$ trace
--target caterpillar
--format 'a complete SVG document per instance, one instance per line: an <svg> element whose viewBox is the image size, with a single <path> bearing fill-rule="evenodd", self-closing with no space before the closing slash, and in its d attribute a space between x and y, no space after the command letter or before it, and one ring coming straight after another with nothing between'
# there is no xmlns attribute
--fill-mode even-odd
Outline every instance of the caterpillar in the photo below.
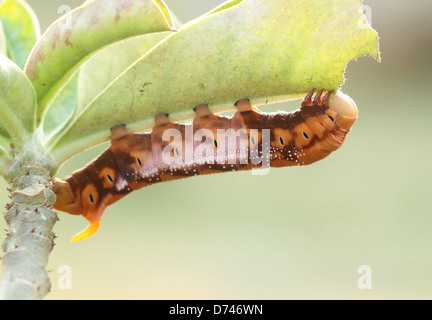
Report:
<svg viewBox="0 0 432 320"><path fill-rule="evenodd" d="M111 144L109 148L84 168L73 173L63 180L54 179L53 184L57 198L54 208L75 215L83 215L90 223L88 227L73 237L71 241L81 241L95 234L100 227L102 216L107 206L111 205L133 191L159 182L219 172L257 169L263 167L277 167L309 165L326 157L341 146L358 116L358 110L353 100L345 94L328 92L323 98L323 90L314 97L314 89L303 100L300 109L293 112L263 113L251 104L249 100L241 100L235 104L237 111L231 118L212 113L207 105L202 104L195 108L195 116L191 124L181 124L170 122L168 114L158 114L155 118L155 124L151 133L137 134L129 133L125 126L119 125L111 128Z"/></svg>

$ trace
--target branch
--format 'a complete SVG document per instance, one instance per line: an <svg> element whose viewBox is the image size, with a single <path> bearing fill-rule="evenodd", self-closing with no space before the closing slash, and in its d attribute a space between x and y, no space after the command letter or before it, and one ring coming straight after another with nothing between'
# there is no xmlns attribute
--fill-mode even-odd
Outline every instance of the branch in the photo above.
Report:
<svg viewBox="0 0 432 320"><path fill-rule="evenodd" d="M7 177L11 184L11 203L6 205L5 219L9 227L8 235L2 246L5 253L2 259L3 265L3 275L0 285L0 299L5 300L15 299L24 300L36 300L44 298L50 291L51 285L46 269L49 255L53 248L55 235L51 230L58 219L55 211L51 209L56 200L50 182L52 165L48 157L41 155L42 148L29 148L16 157L14 162L9 168Z"/></svg>

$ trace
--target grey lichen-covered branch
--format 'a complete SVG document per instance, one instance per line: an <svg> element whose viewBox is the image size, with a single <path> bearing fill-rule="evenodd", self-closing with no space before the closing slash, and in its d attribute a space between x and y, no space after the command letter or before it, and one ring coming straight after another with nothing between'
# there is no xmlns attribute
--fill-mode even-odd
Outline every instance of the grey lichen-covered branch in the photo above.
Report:
<svg viewBox="0 0 432 320"><path fill-rule="evenodd" d="M2 259L3 267L3 275L0 285L0 299L4 300L13 299L25 300L29 299L33 300L42 299L50 292L51 284L46 269L49 255L53 248L55 236L52 230L55 223L58 219L56 213L52 208L55 198L50 181L52 166L49 157L40 154L40 150L31 152L27 150L17 156L8 171L7 178L11 184L11 202L6 207L5 219L9 227L8 235L2 246L5 253ZM38 148L31 148L32 151Z"/></svg>

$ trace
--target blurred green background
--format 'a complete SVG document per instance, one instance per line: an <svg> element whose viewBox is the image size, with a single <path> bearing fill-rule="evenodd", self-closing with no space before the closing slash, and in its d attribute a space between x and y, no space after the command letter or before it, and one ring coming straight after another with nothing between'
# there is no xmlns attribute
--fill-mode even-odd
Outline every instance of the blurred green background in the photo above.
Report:
<svg viewBox="0 0 432 320"><path fill-rule="evenodd" d="M364 1L372 10L372 25L379 32L383 63L379 64L371 58L362 58L349 64L343 90L358 103L360 117L344 146L327 159L308 167L275 169L265 176L253 176L250 172L232 173L200 177L158 185L138 191L106 210L101 230L97 235L82 243L71 243L70 238L88 224L83 218L60 213L60 222L54 227L58 238L49 265L53 287L48 299L374 299L432 299L432 130L431 126L432 110L430 95L432 87L432 21L429 16L432 11L432 2L427 0L399 1ZM167 4L183 23L194 18L223 2L215 0L166 0ZM58 17L61 6L77 7L82 1L61 0L29 1L40 19L43 31ZM98 147L75 158L64 166L58 176L63 177L84 165L104 148ZM356 284L360 275L356 271L361 264L372 267L372 290L360 290ZM72 290L62 290L58 287L59 267L69 265L72 271ZM265 107L263 111L295 110L301 101ZM6 191L0 195L1 204L8 201ZM2 180L0 188L6 190L6 184ZM1 220L1 228L6 229L6 223Z"/></svg>

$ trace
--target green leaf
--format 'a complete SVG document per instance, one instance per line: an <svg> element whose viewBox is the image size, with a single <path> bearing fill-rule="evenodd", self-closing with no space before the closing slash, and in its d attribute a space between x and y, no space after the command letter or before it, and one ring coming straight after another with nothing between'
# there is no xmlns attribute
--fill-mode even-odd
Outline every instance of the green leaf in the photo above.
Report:
<svg viewBox="0 0 432 320"><path fill-rule="evenodd" d="M170 11L166 5L163 0L153 0L160 9L160 10L165 17L168 23L171 27L172 29L176 29L175 28L176 23L177 25L176 18ZM94 1L92 0L88 0L83 3L86 4L89 2Z"/></svg>
<svg viewBox="0 0 432 320"><path fill-rule="evenodd" d="M204 16L208 16L215 13L228 9L242 2L244 0L230 0L232 1L228 1L224 3L223 3L209 12L204 15Z"/></svg>
<svg viewBox="0 0 432 320"><path fill-rule="evenodd" d="M11 142L10 138L3 136L5 135L0 135L0 175L4 177L6 176L6 169L9 163L12 161Z"/></svg>
<svg viewBox="0 0 432 320"><path fill-rule="evenodd" d="M130 39L116 44L111 47L104 50L95 56L84 65L79 74L78 104L76 112L78 114L95 98L103 91L107 88L110 83L136 61L162 40L171 34L171 32L164 32L162 33L150 34Z"/></svg>
<svg viewBox="0 0 432 320"><path fill-rule="evenodd" d="M348 62L360 56L369 55L379 58L378 39L377 33L366 23L359 0L290 0L245 0L239 4L216 14L211 15L188 26L164 41L119 77L76 118L52 146L55 158L60 163L81 150L108 140L110 135L109 128L119 124L126 124L130 131L142 131L152 128L154 116L159 113L169 113L172 120L177 121L193 117L193 107L206 102L213 111L219 112L234 109L234 101L247 98L257 105L300 98L313 88L336 91L344 82L344 72Z"/></svg>
<svg viewBox="0 0 432 320"><path fill-rule="evenodd" d="M21 148L29 139L30 134L34 132L35 128L36 97L32 86L27 77L20 68L5 56L0 55L0 127L7 131L1 135L8 137L9 135L17 149Z"/></svg>
<svg viewBox="0 0 432 320"><path fill-rule="evenodd" d="M0 54L6 55L7 53L6 41L6 37L4 33L4 30L0 19Z"/></svg>
<svg viewBox="0 0 432 320"><path fill-rule="evenodd" d="M170 27L170 29L175 29L174 17L173 16L170 11L166 5L163 0L153 0L157 5L164 16L167 22Z"/></svg>
<svg viewBox="0 0 432 320"><path fill-rule="evenodd" d="M18 65L22 69L23 69L30 53L40 36L40 28L38 20L35 14L29 5L24 0L4 0L0 6L0 17L6 37L7 43L7 51L8 57Z"/></svg>
<svg viewBox="0 0 432 320"><path fill-rule="evenodd" d="M63 127L67 125L73 116L75 112L78 102L78 80L79 74L75 74L75 75L64 88L60 92L47 111L42 123L43 131L43 135L42 139L45 142L54 137L60 132Z"/></svg>
<svg viewBox="0 0 432 320"><path fill-rule="evenodd" d="M92 56L105 47L116 42L132 37L143 34L166 31L170 30L170 22L163 10L154 1L148 0L135 1L131 0L93 0L67 14L55 22L47 31L36 45L26 65L25 71L34 86L38 99L38 121L42 120L43 114L62 88L68 83L80 66Z"/></svg>
<svg viewBox="0 0 432 320"><path fill-rule="evenodd" d="M78 73L74 77L60 93L47 111L43 125L45 137L45 141L54 138L71 119L75 115L77 115L115 79L131 65L159 42L171 34L171 32L163 32L161 33L149 34L125 40L117 43L103 50L94 56L82 66Z"/></svg>
<svg viewBox="0 0 432 320"><path fill-rule="evenodd" d="M230 8L240 3L245 0L231 0L221 4L215 8L199 17L185 23L184 26L186 26L194 23L206 17L219 12Z"/></svg>

